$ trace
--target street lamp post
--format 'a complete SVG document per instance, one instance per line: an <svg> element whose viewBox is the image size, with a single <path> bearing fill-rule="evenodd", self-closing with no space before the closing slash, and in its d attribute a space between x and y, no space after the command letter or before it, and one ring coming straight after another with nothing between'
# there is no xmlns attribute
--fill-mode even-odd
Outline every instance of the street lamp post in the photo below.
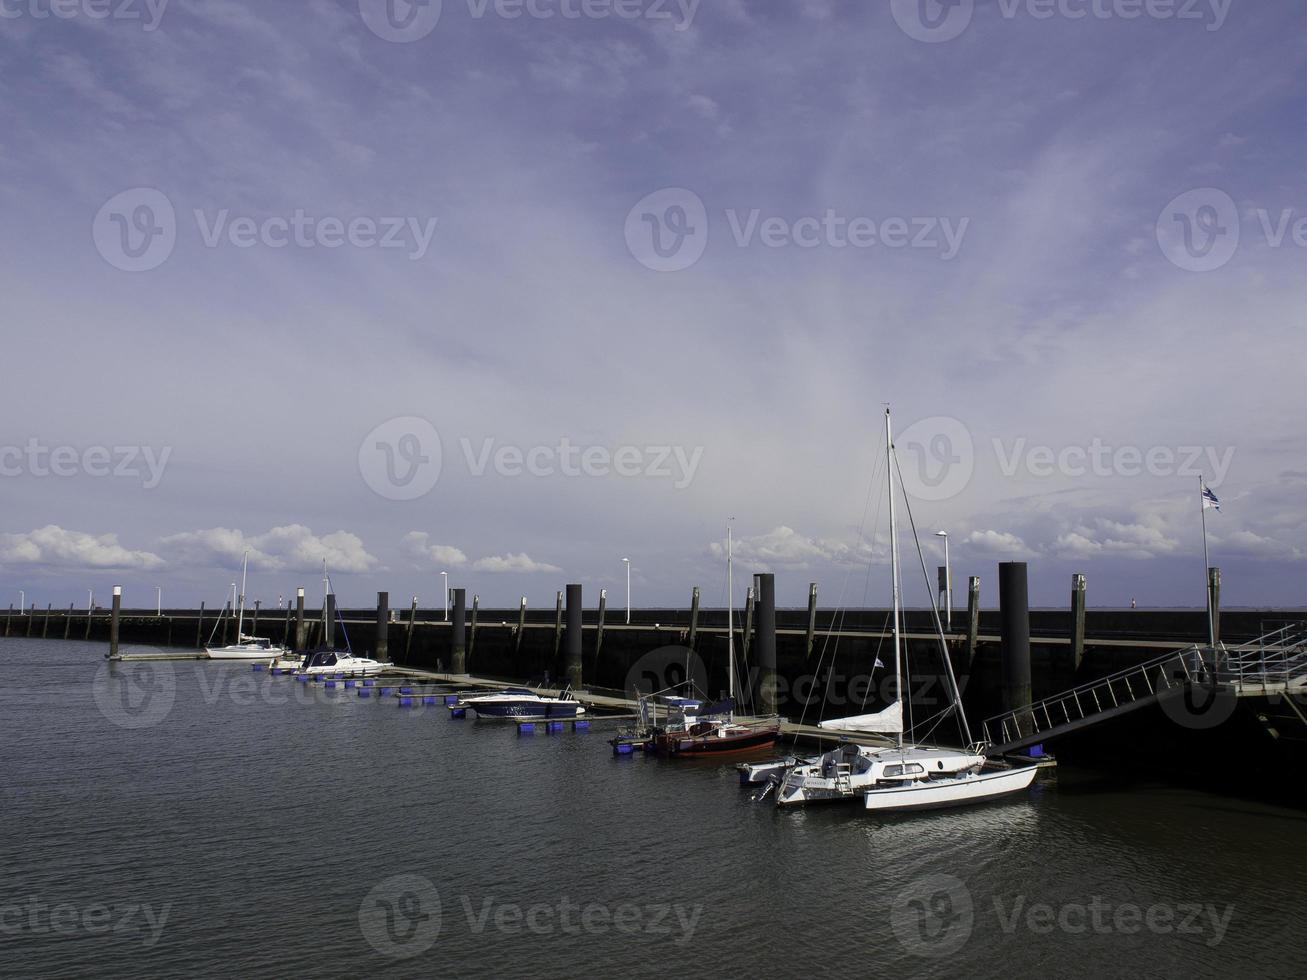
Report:
<svg viewBox="0 0 1307 980"><path fill-rule="evenodd" d="M156 616L161 618L161 586L156 585Z"/></svg>
<svg viewBox="0 0 1307 980"><path fill-rule="evenodd" d="M20 615L23 615L25 608L25 591L19 589L20 593Z"/></svg>
<svg viewBox="0 0 1307 980"><path fill-rule="evenodd" d="M951 569L949 556L948 531L936 531L936 536L942 537L944 544L945 570L945 628L951 630L952 591L951 584Z"/></svg>
<svg viewBox="0 0 1307 980"><path fill-rule="evenodd" d="M448 572L441 572L443 582L444 602L444 621L449 621L449 595Z"/></svg>
<svg viewBox="0 0 1307 980"><path fill-rule="evenodd" d="M631 565L631 561L628 557L624 557L620 560L625 564L626 580L626 611L625 621L628 626L631 621L631 581L630 577Z"/></svg>

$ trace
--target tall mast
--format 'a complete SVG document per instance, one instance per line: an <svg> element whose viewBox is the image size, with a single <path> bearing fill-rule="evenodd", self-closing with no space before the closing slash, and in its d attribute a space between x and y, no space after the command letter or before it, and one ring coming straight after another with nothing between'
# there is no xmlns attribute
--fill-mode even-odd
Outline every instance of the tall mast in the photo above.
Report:
<svg viewBox="0 0 1307 980"><path fill-rule="evenodd" d="M900 581L895 504L895 490L893 442L890 410L887 406L885 414L889 503L890 546L892 574L893 635L895 667L896 695L902 708L903 692L901 658L900 619ZM897 735L898 748L902 749L904 742L902 724Z"/></svg>
<svg viewBox="0 0 1307 980"><path fill-rule="evenodd" d="M1214 652L1216 645L1212 599L1211 578L1205 515L1207 507L1204 479L1200 473L1199 477L1200 493L1200 509L1202 524L1206 604L1209 629L1209 643Z"/></svg>
<svg viewBox="0 0 1307 980"><path fill-rule="evenodd" d="M239 599L238 630L236 642L240 646L243 629L243 614L245 598L248 561L248 549L244 552L242 570L241 589Z"/></svg>
<svg viewBox="0 0 1307 980"><path fill-rule="evenodd" d="M732 525L728 522L728 631L728 686L729 696L733 702L734 694L734 655L733 632L733 548Z"/></svg>

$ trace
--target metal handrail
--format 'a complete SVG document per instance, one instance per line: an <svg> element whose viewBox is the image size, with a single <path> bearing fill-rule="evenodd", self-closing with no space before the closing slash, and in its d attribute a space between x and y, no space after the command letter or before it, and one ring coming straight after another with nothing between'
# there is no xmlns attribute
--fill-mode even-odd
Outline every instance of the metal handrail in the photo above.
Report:
<svg viewBox="0 0 1307 980"><path fill-rule="evenodd" d="M985 720L982 726L987 739L993 743L1005 743L1019 737L1047 730L1122 706L1113 684L1118 681L1126 680L1127 704L1158 693L1149 679L1150 672L1176 663L1183 669L1186 681L1191 682L1209 673L1197 646L1168 654L1109 675ZM1149 694L1135 694L1128 680L1131 676L1143 676ZM1097 694L1104 687L1112 697L1112 707L1104 710ZM1049 707L1059 707L1067 721L1053 724ZM1087 712L1080 700L1081 694L1092 695L1096 710ZM1043 710L1048 729L1041 728L1035 712ZM1030 732L1022 731L1022 719L1028 719ZM1070 706L1076 708L1076 718L1071 718ZM1009 723L1015 728L1015 734L1009 730ZM1171 687L1168 679L1165 686Z"/></svg>

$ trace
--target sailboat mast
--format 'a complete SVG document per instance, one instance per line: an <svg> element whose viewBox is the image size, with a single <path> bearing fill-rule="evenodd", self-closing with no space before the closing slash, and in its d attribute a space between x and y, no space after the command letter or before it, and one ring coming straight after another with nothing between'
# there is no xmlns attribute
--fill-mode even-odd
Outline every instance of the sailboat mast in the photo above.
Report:
<svg viewBox="0 0 1307 980"><path fill-rule="evenodd" d="M732 526L728 522L728 547L727 551L728 561L728 686L729 696L733 702L735 679L734 675L733 610L733 547Z"/></svg>
<svg viewBox="0 0 1307 980"><path fill-rule="evenodd" d="M1216 645L1212 598L1210 563L1208 548L1206 524L1206 514L1207 504L1205 494L1205 481L1200 473L1199 477L1200 495L1200 511L1202 523L1202 529L1204 556L1205 586L1206 602L1209 631L1209 644L1215 652Z"/></svg>
<svg viewBox="0 0 1307 980"><path fill-rule="evenodd" d="M248 550L245 550L243 557L241 588L239 599L238 628L236 641L238 646L241 642L241 638L243 631L243 616L246 588L248 561Z"/></svg>
<svg viewBox="0 0 1307 980"><path fill-rule="evenodd" d="M895 502L895 488L892 429L890 410L887 406L885 414L889 503L889 525L892 578L893 636L896 690L896 696L901 703L904 696L902 678L900 626L900 606L901 598ZM902 749L904 742L902 724L897 734L898 747Z"/></svg>

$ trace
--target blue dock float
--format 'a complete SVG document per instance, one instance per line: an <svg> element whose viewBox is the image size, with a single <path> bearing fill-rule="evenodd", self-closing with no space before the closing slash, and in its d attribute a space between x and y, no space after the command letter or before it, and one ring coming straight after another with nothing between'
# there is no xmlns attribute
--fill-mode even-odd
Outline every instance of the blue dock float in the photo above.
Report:
<svg viewBox="0 0 1307 980"><path fill-rule="evenodd" d="M344 687L347 689L352 689L357 687L357 681L353 680L346 680L344 683Z"/></svg>
<svg viewBox="0 0 1307 980"><path fill-rule="evenodd" d="M357 693L358 697L362 698L366 698L370 697L371 693L370 689L364 688L358 688Z"/></svg>
<svg viewBox="0 0 1307 980"><path fill-rule="evenodd" d="M404 686L399 688L399 694L404 695L409 695L413 694L413 688L410 686Z"/></svg>
<svg viewBox="0 0 1307 980"><path fill-rule="evenodd" d="M446 694L444 697L444 703L448 705L453 705L458 703L459 695L453 694Z"/></svg>
<svg viewBox="0 0 1307 980"><path fill-rule="evenodd" d="M590 720L579 719L577 720L573 720L572 725L573 731L589 730L590 726Z"/></svg>
<svg viewBox="0 0 1307 980"><path fill-rule="evenodd" d="M434 705L438 703L436 695L422 695L422 701L423 705Z"/></svg>
<svg viewBox="0 0 1307 980"><path fill-rule="evenodd" d="M313 679L307 675L300 674L295 677L296 681L302 683L307 683Z"/></svg>
<svg viewBox="0 0 1307 980"><path fill-rule="evenodd" d="M619 756L628 756L634 754L634 746L631 742L619 741L614 743L613 747L614 755Z"/></svg>
<svg viewBox="0 0 1307 980"><path fill-rule="evenodd" d="M561 732L564 727L564 723L561 721L546 721L546 731L551 732Z"/></svg>
<svg viewBox="0 0 1307 980"><path fill-rule="evenodd" d="M363 686L368 687L375 687L376 683L375 679L368 678L363 680Z"/></svg>
<svg viewBox="0 0 1307 980"><path fill-rule="evenodd" d="M517 728L518 734L533 734L535 730L535 724L532 722L519 722Z"/></svg>
<svg viewBox="0 0 1307 980"><path fill-rule="evenodd" d="M325 682L324 687L328 689L335 689L337 686L337 682L334 680L329 680Z"/></svg>
<svg viewBox="0 0 1307 980"><path fill-rule="evenodd" d="M410 696L403 696L403 695L398 698L399 707L409 706L410 707L414 705L414 698Z"/></svg>
<svg viewBox="0 0 1307 980"><path fill-rule="evenodd" d="M381 696L388 696L394 693L395 690L394 687L384 687L384 686L378 689Z"/></svg>
<svg viewBox="0 0 1307 980"><path fill-rule="evenodd" d="M453 718L460 719L465 718L467 709L465 707L457 706L452 706L450 709L450 717Z"/></svg>
<svg viewBox="0 0 1307 980"><path fill-rule="evenodd" d="M252 671L257 672L263 671L267 669L267 665L260 663L256 663L252 665Z"/></svg>

